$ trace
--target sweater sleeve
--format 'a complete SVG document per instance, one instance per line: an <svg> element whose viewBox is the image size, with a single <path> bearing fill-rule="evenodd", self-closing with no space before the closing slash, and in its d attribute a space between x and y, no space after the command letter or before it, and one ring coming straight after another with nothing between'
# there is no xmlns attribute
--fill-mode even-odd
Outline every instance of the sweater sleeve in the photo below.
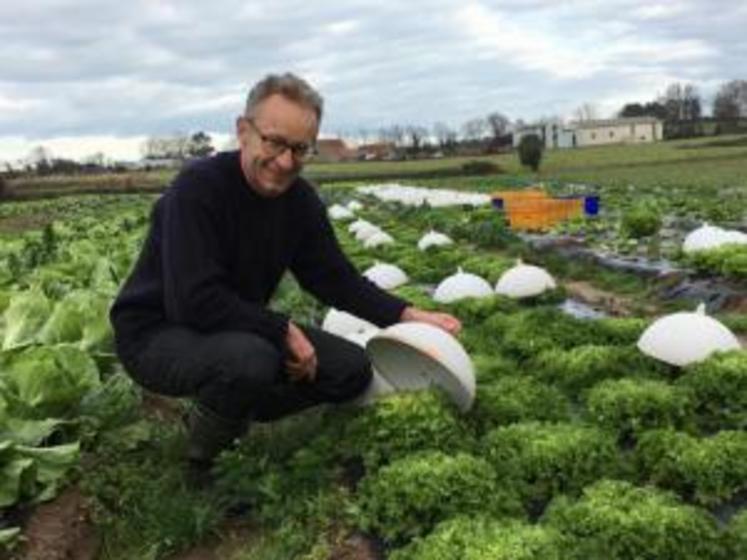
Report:
<svg viewBox="0 0 747 560"><path fill-rule="evenodd" d="M410 303L381 289L359 273L343 252L339 245L323 204L315 195L311 195L305 210L306 231L300 248L291 263L291 270L303 288L311 293L323 303L351 313L382 327L398 322L403 310Z"/></svg>
<svg viewBox="0 0 747 560"><path fill-rule="evenodd" d="M165 313L167 320L186 325L200 331L236 330L253 332L270 340L282 353L285 349L285 337L287 330L288 316L267 309L260 303L245 301L230 285L228 272L229 266L228 257L221 235L221 217L207 202L185 190L170 193L164 201L162 240L162 263Z"/></svg>

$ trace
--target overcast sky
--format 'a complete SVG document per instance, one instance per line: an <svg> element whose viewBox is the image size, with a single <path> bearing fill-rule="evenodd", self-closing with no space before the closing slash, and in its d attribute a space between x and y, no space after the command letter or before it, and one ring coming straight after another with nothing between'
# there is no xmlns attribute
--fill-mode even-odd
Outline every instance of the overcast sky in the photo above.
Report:
<svg viewBox="0 0 747 560"><path fill-rule="evenodd" d="M250 85L268 72L295 71L309 80L326 98L326 115L321 131L328 135L378 129L396 123L430 126L440 120L456 128L469 119L499 110L513 120L555 115L569 117L582 103L593 103L600 117L610 117L626 102L654 100L671 82L692 82L703 96L707 112L718 85L732 79L747 79L747 0L429 0L349 0L338 2L315 0L1 0L0 5L0 160L21 157L37 144L49 145L56 156L79 157L101 150L114 157L134 159L139 156L137 147L145 136L202 130L222 134L218 143L226 141Z"/></svg>

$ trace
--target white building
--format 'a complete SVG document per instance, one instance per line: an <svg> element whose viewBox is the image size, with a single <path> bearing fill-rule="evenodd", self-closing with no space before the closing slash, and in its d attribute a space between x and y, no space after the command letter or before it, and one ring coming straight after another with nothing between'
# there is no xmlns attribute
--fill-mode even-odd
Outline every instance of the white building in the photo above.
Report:
<svg viewBox="0 0 747 560"><path fill-rule="evenodd" d="M513 146L517 147L524 136L535 133L544 143L546 149L566 148L628 143L650 143L663 140L663 122L653 117L627 117L614 119L573 122L566 124L559 120L554 120L529 126L521 127L513 132Z"/></svg>
<svg viewBox="0 0 747 560"><path fill-rule="evenodd" d="M663 140L663 122L654 117L630 117L617 119L584 121L575 123L577 146L591 146L622 143L650 143Z"/></svg>

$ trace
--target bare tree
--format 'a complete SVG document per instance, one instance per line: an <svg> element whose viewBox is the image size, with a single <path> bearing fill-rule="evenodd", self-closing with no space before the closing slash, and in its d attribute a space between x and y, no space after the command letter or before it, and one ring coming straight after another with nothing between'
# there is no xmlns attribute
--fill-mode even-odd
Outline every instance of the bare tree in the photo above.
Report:
<svg viewBox="0 0 747 560"><path fill-rule="evenodd" d="M598 111L596 106L592 103L586 102L577 108L574 112L574 116L577 121L582 122L594 120L598 119Z"/></svg>
<svg viewBox="0 0 747 560"><path fill-rule="evenodd" d="M379 130L379 134L383 141L388 141L393 143L400 148L403 145L405 137L405 131L404 127L397 125L391 125L387 127L383 127Z"/></svg>
<svg viewBox="0 0 747 560"><path fill-rule="evenodd" d="M714 117L721 119L735 119L741 117L747 117L747 80L733 80L722 84L717 93L713 103L713 111Z"/></svg>
<svg viewBox="0 0 747 560"><path fill-rule="evenodd" d="M694 85L690 84L673 83L668 86L664 95L660 101L664 106L666 110L666 120L672 122L697 120L701 115L701 104L700 97Z"/></svg>
<svg viewBox="0 0 747 560"><path fill-rule="evenodd" d="M53 155L50 149L44 146L40 145L35 147L31 150L26 158L27 162L32 166L37 167L40 165L46 165L51 163L53 159Z"/></svg>
<svg viewBox="0 0 747 560"><path fill-rule="evenodd" d="M446 151L453 151L456 146L457 140L457 132L444 122L436 122L433 126L433 133L441 150Z"/></svg>
<svg viewBox="0 0 747 560"><path fill-rule="evenodd" d="M418 153L427 141L428 132L427 128L419 125L407 125L404 129L405 136L408 144L413 152L414 153Z"/></svg>
<svg viewBox="0 0 747 560"><path fill-rule="evenodd" d="M506 134L510 124L510 120L506 116L501 113L496 111L489 114L486 118L487 123L492 134L493 139L497 140Z"/></svg>
<svg viewBox="0 0 747 560"><path fill-rule="evenodd" d="M478 118L467 120L462 126L462 134L465 139L470 140L483 140L488 134L489 126L485 118Z"/></svg>

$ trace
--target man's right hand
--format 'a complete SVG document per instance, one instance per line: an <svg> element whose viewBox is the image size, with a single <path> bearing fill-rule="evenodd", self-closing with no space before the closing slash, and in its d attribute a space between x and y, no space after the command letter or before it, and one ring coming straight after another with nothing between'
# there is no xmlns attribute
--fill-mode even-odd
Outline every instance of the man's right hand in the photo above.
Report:
<svg viewBox="0 0 747 560"><path fill-rule="evenodd" d="M290 376L297 381L306 381L310 382L315 380L317 369L317 358L315 350L313 346L301 329L292 322L289 322L286 338L286 343L290 356L286 363L286 367Z"/></svg>

